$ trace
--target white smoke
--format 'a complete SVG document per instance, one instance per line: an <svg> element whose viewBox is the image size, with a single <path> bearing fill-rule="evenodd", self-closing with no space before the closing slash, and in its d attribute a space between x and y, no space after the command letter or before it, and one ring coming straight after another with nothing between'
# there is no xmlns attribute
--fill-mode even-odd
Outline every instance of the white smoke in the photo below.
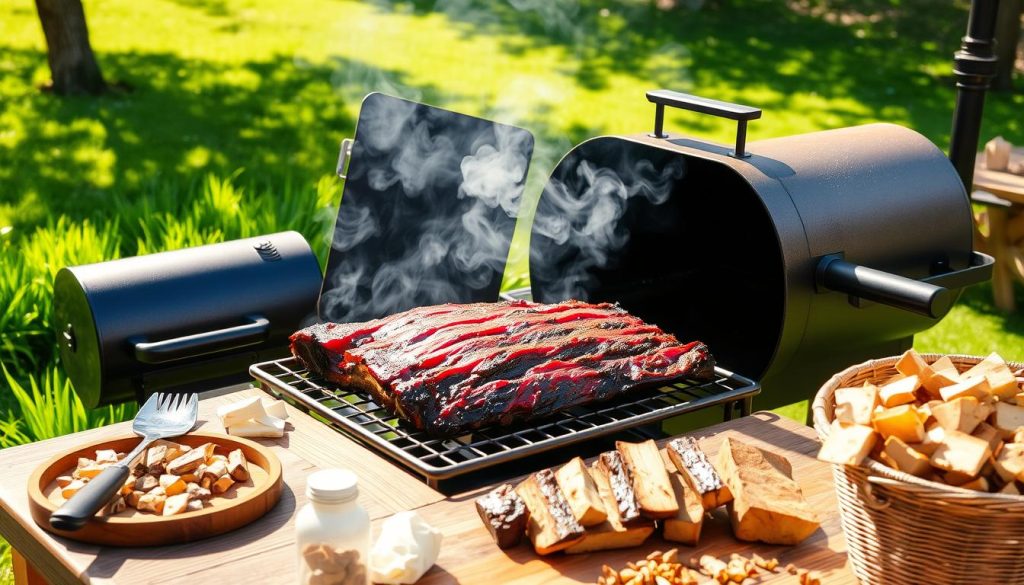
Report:
<svg viewBox="0 0 1024 585"><path fill-rule="evenodd" d="M630 242L630 230L621 220L629 207L631 198L642 198L655 207L667 203L675 185L686 171L682 157L669 158L659 169L649 158L631 160L630 153L635 144L620 144L623 157L612 166L600 166L594 161L566 159L569 169L563 169L562 179L552 177L546 186L541 199L542 212L534 218L533 237L545 238L562 251L572 251L570 263L553 264L538 256L552 252L550 244L537 247L531 260L535 269L546 266L548 272L539 274L548 285L553 287L558 297L586 299L592 269L610 268L612 259Z"/></svg>
<svg viewBox="0 0 1024 585"><path fill-rule="evenodd" d="M567 246L579 247L582 263L561 276L566 285L566 296L583 294L588 269L605 266L629 240L629 231L618 224L631 198L643 197L656 204L669 196L673 173L682 174L681 164L672 168L643 168L642 163L603 165L593 162L580 162L573 181L547 183L547 176L573 144L564 129L554 127L544 113L555 112L574 99L575 85L547 75L533 75L529 71L465 70L464 75L488 75L501 80L501 91L490 95L439 93L424 98L424 87L409 86L405 74L373 66L382 50L403 50L383 45L371 29L339 24L337 39L345 56L331 79L341 98L355 103L365 93L377 91L417 102L428 101L521 127L541 129L530 164L522 134L498 125L496 135L483 140L464 157L443 133L431 133L426 120L413 120L415 105L396 101L391 108L360 112L360 147L398 153L384 165L369 171L362 177L372 190L382 193L400 187L405 197L414 199L438 196L435 190L458 172L461 182L457 193L446 194L467 203L456 218L436 209L419 219L422 237L381 266L356 253L371 240L392 235L394 228L367 209L347 205L334 233L333 254L342 253L344 260L331 271L323 301L332 319L358 319L369 301L376 307L402 308L451 300L455 286L484 287L505 270L508 243L495 218L518 218L519 254L527 253L526 237L536 201L542 190L564 213L563 217L545 216L535 230ZM564 78L569 79L586 63L572 57L593 53L601 35L596 37L578 0L507 0L490 3L477 0L435 0L429 11L449 15L453 27L466 22L475 33L486 34L489 25L507 27L511 7L528 25L565 46ZM650 73L676 77L683 62L677 47L666 47L665 56ZM457 270L454 284L431 269L445 263ZM576 130L580 133L599 134L602 128ZM405 10L388 3L387 10ZM350 178L361 170L350 168ZM527 180L525 197L521 186Z"/></svg>
<svg viewBox="0 0 1024 585"><path fill-rule="evenodd" d="M366 168L349 167L349 188L369 190L346 195L360 199L342 203L334 238L334 253L341 259L329 272L330 283L321 300L321 315L343 321L363 319L403 310L414 306L449 302L465 296L457 291L467 288L479 290L496 283L505 267L511 235L507 221L515 222L520 204L533 141L527 133L511 127L470 122L398 100L378 98L364 104L356 146ZM382 255L374 246L405 237L413 237ZM417 205L429 205L423 216L407 217L406 209L418 209ZM410 201L395 200L390 209L374 197L405 198Z"/></svg>

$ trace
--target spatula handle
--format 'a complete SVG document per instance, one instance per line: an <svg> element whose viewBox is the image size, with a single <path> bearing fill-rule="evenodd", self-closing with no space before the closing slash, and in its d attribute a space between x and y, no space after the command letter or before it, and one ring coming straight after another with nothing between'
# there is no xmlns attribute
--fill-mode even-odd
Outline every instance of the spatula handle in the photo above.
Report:
<svg viewBox="0 0 1024 585"><path fill-rule="evenodd" d="M50 524L55 530L74 531L79 529L105 505L110 501L115 494L124 484L130 473L128 466L119 464L108 467L91 480L49 517Z"/></svg>

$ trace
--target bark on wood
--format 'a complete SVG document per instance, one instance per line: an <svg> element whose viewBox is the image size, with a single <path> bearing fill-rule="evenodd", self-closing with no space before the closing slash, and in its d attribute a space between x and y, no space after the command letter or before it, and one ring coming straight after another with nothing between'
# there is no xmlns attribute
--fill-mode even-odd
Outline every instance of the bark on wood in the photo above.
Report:
<svg viewBox="0 0 1024 585"><path fill-rule="evenodd" d="M97 95L104 92L107 87L95 58L90 44L84 11L81 0L36 0L36 5L48 49L48 58L52 79L52 90L59 95L84 94Z"/></svg>

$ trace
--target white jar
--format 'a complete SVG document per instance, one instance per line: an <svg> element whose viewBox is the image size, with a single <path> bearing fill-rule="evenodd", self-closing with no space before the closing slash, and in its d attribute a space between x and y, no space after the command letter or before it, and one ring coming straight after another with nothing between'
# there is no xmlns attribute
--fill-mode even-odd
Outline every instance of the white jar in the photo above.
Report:
<svg viewBox="0 0 1024 585"><path fill-rule="evenodd" d="M370 523L368 513L358 503L357 477L352 471L337 469L327 469L315 472L308 477L306 494L310 501L297 514L295 524L299 572L299 584L304 585L365 585L369 584L368 552L370 544Z"/></svg>

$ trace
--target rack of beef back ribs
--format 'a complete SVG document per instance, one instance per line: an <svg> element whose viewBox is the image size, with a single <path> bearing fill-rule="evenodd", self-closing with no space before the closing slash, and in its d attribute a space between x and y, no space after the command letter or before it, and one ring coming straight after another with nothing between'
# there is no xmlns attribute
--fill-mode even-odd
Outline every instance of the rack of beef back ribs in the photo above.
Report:
<svg viewBox="0 0 1024 585"><path fill-rule="evenodd" d="M716 406L723 406L726 421L737 411L741 416L749 413L753 396L760 392L759 383L716 366L714 379L704 382L682 380L661 386L635 390L615 399L574 407L547 417L509 426L489 426L459 437L440 438L415 429L392 414L365 393L333 386L312 375L294 357L252 365L249 373L262 385L420 475L430 484L482 470L515 460L659 422L667 418Z"/></svg>

